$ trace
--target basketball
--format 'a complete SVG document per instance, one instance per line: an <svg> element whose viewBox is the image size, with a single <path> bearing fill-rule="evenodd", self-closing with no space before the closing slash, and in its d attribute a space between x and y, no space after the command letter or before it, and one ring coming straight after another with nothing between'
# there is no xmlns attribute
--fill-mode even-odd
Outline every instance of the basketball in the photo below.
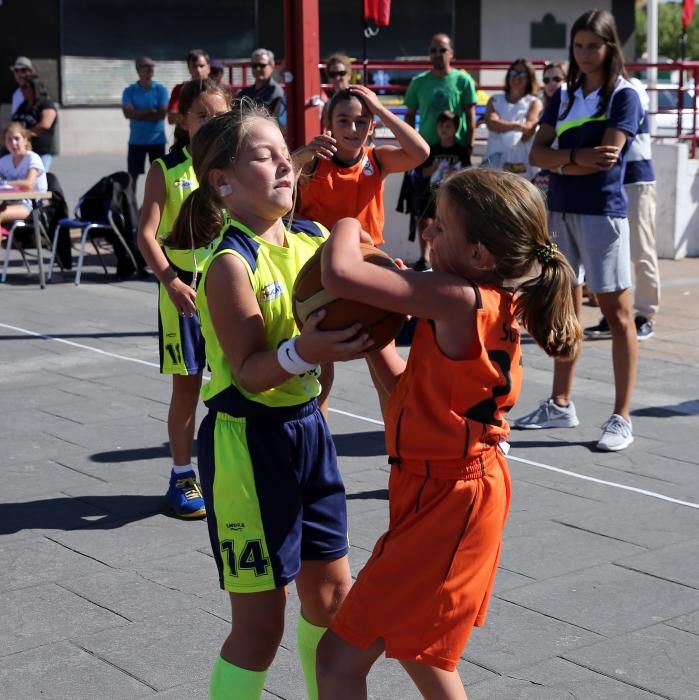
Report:
<svg viewBox="0 0 699 700"><path fill-rule="evenodd" d="M322 245L300 270L295 282L293 292L293 315L300 330L308 316L322 307L326 310L326 315L318 325L320 330L341 330L358 322L363 325L359 333L367 332L373 342L371 350L378 350L384 347L398 335L405 320L404 315L358 302L335 297L323 289L321 281L321 265ZM361 243L360 247L365 261L384 267L397 268L391 257L382 251L369 244Z"/></svg>

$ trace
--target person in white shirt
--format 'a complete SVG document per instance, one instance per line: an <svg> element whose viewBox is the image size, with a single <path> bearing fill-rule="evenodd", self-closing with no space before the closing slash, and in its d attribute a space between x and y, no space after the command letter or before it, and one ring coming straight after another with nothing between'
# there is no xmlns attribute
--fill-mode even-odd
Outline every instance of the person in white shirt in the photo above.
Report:
<svg viewBox="0 0 699 700"><path fill-rule="evenodd" d="M8 154L0 158L0 181L14 188L30 190L47 191L48 187L46 173L41 159L37 154L30 150L30 139L28 131L19 123L13 121L4 129L4 141ZM31 213L32 207L32 201L27 199L14 202L0 208L0 226L13 221L26 219Z"/></svg>

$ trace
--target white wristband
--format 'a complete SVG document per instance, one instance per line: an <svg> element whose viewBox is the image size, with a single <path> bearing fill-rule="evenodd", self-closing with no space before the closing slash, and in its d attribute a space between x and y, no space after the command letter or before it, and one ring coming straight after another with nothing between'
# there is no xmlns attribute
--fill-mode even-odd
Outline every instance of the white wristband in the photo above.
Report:
<svg viewBox="0 0 699 700"><path fill-rule="evenodd" d="M299 375L315 369L316 364L306 362L299 354L296 348L296 341L299 336L295 336L280 345L277 352L277 358L279 363L284 370L290 374L295 375Z"/></svg>

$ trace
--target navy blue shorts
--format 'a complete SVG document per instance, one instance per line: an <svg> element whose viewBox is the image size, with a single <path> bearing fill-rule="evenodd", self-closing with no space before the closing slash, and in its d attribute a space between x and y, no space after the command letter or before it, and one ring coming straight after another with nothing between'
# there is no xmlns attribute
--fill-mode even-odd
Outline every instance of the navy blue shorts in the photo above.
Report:
<svg viewBox="0 0 699 700"><path fill-rule="evenodd" d="M269 408L257 404L251 415L241 417L211 409L201 424L198 435L198 460L201 486L206 505L209 534L222 588L232 592L257 592L275 589L292 581L299 572L302 560L335 560L347 555L348 549L345 491L339 471L333 442L324 419L314 400L301 406L286 408Z"/></svg>

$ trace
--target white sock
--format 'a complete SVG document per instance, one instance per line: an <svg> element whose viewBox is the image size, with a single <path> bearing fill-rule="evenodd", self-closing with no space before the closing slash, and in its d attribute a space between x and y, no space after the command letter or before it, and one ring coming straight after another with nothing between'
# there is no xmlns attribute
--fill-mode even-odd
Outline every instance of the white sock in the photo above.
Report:
<svg viewBox="0 0 699 700"><path fill-rule="evenodd" d="M172 473L177 476L181 476L189 473L194 471L192 464L191 463L183 466L177 466L173 464L172 467Z"/></svg>

